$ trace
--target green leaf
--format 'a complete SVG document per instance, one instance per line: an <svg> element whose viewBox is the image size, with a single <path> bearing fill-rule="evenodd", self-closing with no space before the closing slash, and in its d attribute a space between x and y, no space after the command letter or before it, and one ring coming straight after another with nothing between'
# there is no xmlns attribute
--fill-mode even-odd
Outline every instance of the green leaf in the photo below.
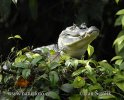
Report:
<svg viewBox="0 0 124 100"><path fill-rule="evenodd" d="M122 57L120 56L116 56L112 58L111 61L122 59Z"/></svg>
<svg viewBox="0 0 124 100"><path fill-rule="evenodd" d="M119 70L124 70L124 62L122 63L121 63L119 67L121 69Z"/></svg>
<svg viewBox="0 0 124 100"><path fill-rule="evenodd" d="M117 15L123 15L124 13L124 9L119 10L116 14Z"/></svg>
<svg viewBox="0 0 124 100"><path fill-rule="evenodd" d="M49 74L49 78L52 86L55 86L58 81L59 81L59 77L57 72L53 71L52 70Z"/></svg>
<svg viewBox="0 0 124 100"><path fill-rule="evenodd" d="M105 61L101 61L99 62L100 66L104 68L110 72L111 72L115 69L107 62Z"/></svg>
<svg viewBox="0 0 124 100"><path fill-rule="evenodd" d="M13 39L15 37L8 37L8 39Z"/></svg>
<svg viewBox="0 0 124 100"><path fill-rule="evenodd" d="M22 73L22 77L26 79L30 76L31 72L31 69L23 69Z"/></svg>
<svg viewBox="0 0 124 100"><path fill-rule="evenodd" d="M29 66L29 64L28 63L20 62L18 63L14 63L13 66L20 68L28 68Z"/></svg>
<svg viewBox="0 0 124 100"><path fill-rule="evenodd" d="M116 77L115 75L113 80L116 85L123 91L124 91L124 76L120 74L117 74Z"/></svg>
<svg viewBox="0 0 124 100"><path fill-rule="evenodd" d="M116 37L118 38L114 41L113 45L117 45L115 44L120 45L124 40L124 35L123 35L119 37Z"/></svg>
<svg viewBox="0 0 124 100"><path fill-rule="evenodd" d="M69 96L69 100L81 100L81 96L79 94L75 94L70 97Z"/></svg>
<svg viewBox="0 0 124 100"><path fill-rule="evenodd" d="M122 21L123 15L121 15L117 17L115 21L115 24L113 25L118 26L122 25Z"/></svg>
<svg viewBox="0 0 124 100"><path fill-rule="evenodd" d="M118 5L119 0L115 0L115 1Z"/></svg>
<svg viewBox="0 0 124 100"><path fill-rule="evenodd" d="M111 99L115 99L116 97L112 95L98 95L98 99L107 100Z"/></svg>
<svg viewBox="0 0 124 100"><path fill-rule="evenodd" d="M93 74L93 70L90 65L86 65L85 67L88 73L89 74Z"/></svg>
<svg viewBox="0 0 124 100"><path fill-rule="evenodd" d="M103 89L101 85L99 83L95 83L97 84L91 85L88 87L89 91L102 90Z"/></svg>
<svg viewBox="0 0 124 100"><path fill-rule="evenodd" d="M24 55L22 55L20 56L15 59L15 63L21 62L25 61L27 57Z"/></svg>
<svg viewBox="0 0 124 100"><path fill-rule="evenodd" d="M4 75L0 74L0 82L2 82L3 76Z"/></svg>
<svg viewBox="0 0 124 100"><path fill-rule="evenodd" d="M78 76L74 79L73 83L73 87L76 88L80 88L84 86L85 85L85 81L84 78L83 78L79 76Z"/></svg>
<svg viewBox="0 0 124 100"><path fill-rule="evenodd" d="M50 69L52 70L58 67L59 66L61 65L57 62L51 62L50 65Z"/></svg>
<svg viewBox="0 0 124 100"><path fill-rule="evenodd" d="M22 39L20 35L15 35L14 38L21 39Z"/></svg>
<svg viewBox="0 0 124 100"><path fill-rule="evenodd" d="M87 70L83 67L80 68L72 73L72 77L75 76L77 76L85 72Z"/></svg>
<svg viewBox="0 0 124 100"><path fill-rule="evenodd" d="M121 22L122 22L122 26L124 27L124 17L123 15Z"/></svg>
<svg viewBox="0 0 124 100"><path fill-rule="evenodd" d="M124 90L124 81L122 82L117 82L115 83L123 92Z"/></svg>
<svg viewBox="0 0 124 100"><path fill-rule="evenodd" d="M42 56L37 56L39 57L34 58L31 63L32 65L36 65L42 58Z"/></svg>
<svg viewBox="0 0 124 100"><path fill-rule="evenodd" d="M45 93L48 94L46 96L51 98L54 99L60 100L60 99L59 95L55 92L54 91L50 91Z"/></svg>
<svg viewBox="0 0 124 100"><path fill-rule="evenodd" d="M91 57L94 52L94 47L90 45L89 44L87 50L88 52L88 56Z"/></svg>
<svg viewBox="0 0 124 100"><path fill-rule="evenodd" d="M115 64L120 65L121 65L121 64L123 61L123 59L119 59L121 60L117 60L116 59Z"/></svg>
<svg viewBox="0 0 124 100"><path fill-rule="evenodd" d="M17 4L18 0L13 0L11 1L15 4Z"/></svg>
<svg viewBox="0 0 124 100"><path fill-rule="evenodd" d="M61 91L62 90L67 93L68 93L72 92L73 88L72 84L66 83L67 84L63 84L61 87Z"/></svg>
<svg viewBox="0 0 124 100"><path fill-rule="evenodd" d="M95 75L91 74L87 74L87 76L93 83L97 83L97 81Z"/></svg>
<svg viewBox="0 0 124 100"><path fill-rule="evenodd" d="M45 54L49 53L49 49L45 47L44 48L40 48L42 49L42 53Z"/></svg>
<svg viewBox="0 0 124 100"><path fill-rule="evenodd" d="M11 50L11 52L14 52L15 47L12 47Z"/></svg>
<svg viewBox="0 0 124 100"><path fill-rule="evenodd" d="M44 97L45 96L39 96L39 95L35 97L35 100L45 100Z"/></svg>

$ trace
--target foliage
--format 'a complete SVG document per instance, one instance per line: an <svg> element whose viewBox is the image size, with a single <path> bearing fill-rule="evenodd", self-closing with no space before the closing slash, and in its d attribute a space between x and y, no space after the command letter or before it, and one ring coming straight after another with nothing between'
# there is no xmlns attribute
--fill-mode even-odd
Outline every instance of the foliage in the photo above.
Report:
<svg viewBox="0 0 124 100"><path fill-rule="evenodd" d="M124 51L123 53L124 49L124 9L120 9L122 10L117 11L116 15L118 16L115 22L115 26L122 26L122 29L119 33L116 39L113 44L115 47L115 51L118 56L120 56L124 57ZM120 0L116 0L117 4L119 1Z"/></svg>
<svg viewBox="0 0 124 100"><path fill-rule="evenodd" d="M23 100L21 99L40 100L73 100L83 100L105 99L109 100L107 99L117 100L117 98L121 98L120 99L124 98L123 94L124 88L124 79L123 74L124 76L123 70L124 72L123 64L124 66L124 59L119 56L114 57L112 60L113 63L115 60L115 64L111 65L105 60L101 61L97 61L92 58L91 59L94 49L93 47L89 45L88 49L89 59L85 60L84 58L80 59L72 58L67 55L68 54L60 55L56 55L55 51L50 51L46 48L41 49L42 52L40 54L32 51L27 51L25 50L26 48L23 49L18 51L18 52L13 50L14 55L16 53L14 61L10 61L11 57L5 61L1 64L0 68L1 72L0 75L1 91L2 95L0 99L7 99L12 100L16 99ZM57 57L54 59L52 57ZM121 62L118 61L121 60Z"/></svg>

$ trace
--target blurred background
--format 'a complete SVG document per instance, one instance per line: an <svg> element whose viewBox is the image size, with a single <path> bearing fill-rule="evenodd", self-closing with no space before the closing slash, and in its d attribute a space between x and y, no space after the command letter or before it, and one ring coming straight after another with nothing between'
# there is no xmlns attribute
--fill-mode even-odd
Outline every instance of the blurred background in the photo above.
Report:
<svg viewBox="0 0 124 100"><path fill-rule="evenodd" d="M114 25L116 17L115 14L118 10L123 8L124 4L124 0L120 0L120 1L117 6L114 0L0 0L0 55L1 55L3 59L5 59L9 53L11 48L17 44L13 41L8 39L8 37L13 36L17 34L18 34L24 39L18 41L18 48L21 49L27 46L33 46L33 48L54 43L58 43L57 42L58 37L62 30L63 30L67 27L73 25L73 23L79 25L84 22L89 26L93 25L100 29L100 33L99 37L91 44L95 47L95 52L99 60L101 59L105 59L110 60L115 54L114 50L112 47L113 42L115 39L121 27L115 27Z"/></svg>

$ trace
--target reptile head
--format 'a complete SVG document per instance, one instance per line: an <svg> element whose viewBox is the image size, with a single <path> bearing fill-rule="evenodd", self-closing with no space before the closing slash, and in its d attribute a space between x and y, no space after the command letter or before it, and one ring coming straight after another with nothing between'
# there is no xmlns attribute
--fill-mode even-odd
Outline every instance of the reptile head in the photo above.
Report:
<svg viewBox="0 0 124 100"><path fill-rule="evenodd" d="M85 52L87 48L88 44L90 44L99 34L99 30L94 26L92 26L88 28L85 24L81 24L79 27L75 25L68 27L64 30L62 32L59 37L58 41L58 45L59 49L71 56L74 57L80 58Z"/></svg>

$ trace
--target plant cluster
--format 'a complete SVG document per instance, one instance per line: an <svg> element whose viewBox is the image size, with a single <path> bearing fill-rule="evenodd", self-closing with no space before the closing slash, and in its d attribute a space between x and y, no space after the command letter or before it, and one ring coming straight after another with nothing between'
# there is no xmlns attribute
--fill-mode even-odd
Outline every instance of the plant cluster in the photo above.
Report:
<svg viewBox="0 0 124 100"><path fill-rule="evenodd" d="M0 85L1 91L2 97L1 95L0 99L4 100L6 99L13 100L17 99L20 100L24 99L37 100L82 100L107 99L116 100L124 98L123 94L124 88L124 69L123 64L124 66L124 60L121 56L117 56L112 59L111 61L116 63L109 64L106 60L101 61L97 61L90 57L94 53L94 48L90 45L89 45L87 50L88 54L88 59L86 60L85 61L84 57L81 59L72 58L65 54L64 55L60 55L53 50L49 50L46 48L42 48L40 53L32 52L29 48L25 48L16 52L14 48L12 48L11 53L17 56L12 60L11 58L13 57L9 57L6 61L2 63L0 67L1 71L0 76Z"/></svg>

